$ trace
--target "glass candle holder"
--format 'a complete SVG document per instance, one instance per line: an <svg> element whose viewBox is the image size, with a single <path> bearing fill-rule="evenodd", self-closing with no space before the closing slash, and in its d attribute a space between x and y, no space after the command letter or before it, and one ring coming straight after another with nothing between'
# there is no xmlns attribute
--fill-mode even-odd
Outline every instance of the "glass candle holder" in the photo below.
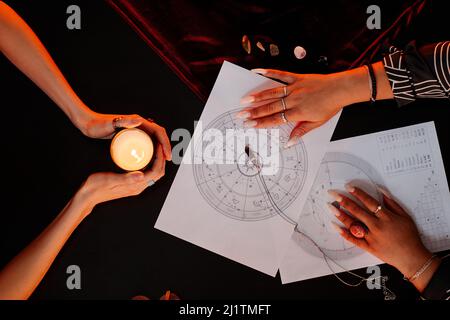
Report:
<svg viewBox="0 0 450 320"><path fill-rule="evenodd" d="M143 130L135 128L128 129L123 129L116 134L112 140L110 148L110 152L112 159L117 166L126 171L134 171L143 169L149 164L152 159L154 152L154 145L149 135Z"/></svg>

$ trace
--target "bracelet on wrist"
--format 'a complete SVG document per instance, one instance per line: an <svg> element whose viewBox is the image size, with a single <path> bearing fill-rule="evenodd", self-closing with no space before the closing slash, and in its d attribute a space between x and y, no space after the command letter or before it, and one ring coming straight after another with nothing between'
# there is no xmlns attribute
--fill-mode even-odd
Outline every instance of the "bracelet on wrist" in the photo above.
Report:
<svg viewBox="0 0 450 320"><path fill-rule="evenodd" d="M363 66L366 68L368 75L369 84L370 92L370 99L371 103L374 103L376 101L377 93L377 83L375 73L372 64L368 64Z"/></svg>
<svg viewBox="0 0 450 320"><path fill-rule="evenodd" d="M411 282L415 280L421 276L430 266L435 258L437 258L437 256L433 254L424 264L424 265L415 272L412 276L408 277L404 275L403 279L408 281Z"/></svg>

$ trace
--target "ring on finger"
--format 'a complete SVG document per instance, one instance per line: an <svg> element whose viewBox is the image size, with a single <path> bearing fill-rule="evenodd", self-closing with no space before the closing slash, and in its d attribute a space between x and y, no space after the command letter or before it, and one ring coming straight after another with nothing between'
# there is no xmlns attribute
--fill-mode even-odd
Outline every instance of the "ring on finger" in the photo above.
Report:
<svg viewBox="0 0 450 320"><path fill-rule="evenodd" d="M283 89L284 96L282 97L287 97L288 93L287 92L287 86L284 86Z"/></svg>
<svg viewBox="0 0 450 320"><path fill-rule="evenodd" d="M378 205L378 206L373 212L376 217L379 217L379 215L382 209L383 209L381 205Z"/></svg>
<svg viewBox="0 0 450 320"><path fill-rule="evenodd" d="M358 238L360 239L365 237L367 233L365 226L361 223L357 221L353 221L355 222L352 222L349 228L350 233L356 238Z"/></svg>
<svg viewBox="0 0 450 320"><path fill-rule="evenodd" d="M149 188L150 187L154 185L156 181L154 180L149 180L147 184Z"/></svg>
<svg viewBox="0 0 450 320"><path fill-rule="evenodd" d="M280 115L283 122L286 123L288 122L287 118L285 114L285 112L281 112Z"/></svg>
<svg viewBox="0 0 450 320"><path fill-rule="evenodd" d="M282 108L283 106L283 111L286 111L287 110L287 106L284 98L281 98Z"/></svg>

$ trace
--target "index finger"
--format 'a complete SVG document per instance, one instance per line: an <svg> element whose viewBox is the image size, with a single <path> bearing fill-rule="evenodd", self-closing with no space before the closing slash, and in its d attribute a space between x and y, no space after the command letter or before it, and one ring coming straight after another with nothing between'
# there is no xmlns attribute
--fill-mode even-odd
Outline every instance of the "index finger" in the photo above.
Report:
<svg viewBox="0 0 450 320"><path fill-rule="evenodd" d="M288 98L284 98L284 105L281 99L262 105L254 107L247 108L240 112L236 115L238 118L242 118L255 119L285 111L285 106L287 110L292 108L294 104L290 97L286 97Z"/></svg>
<svg viewBox="0 0 450 320"><path fill-rule="evenodd" d="M351 183L347 183L345 187L347 191L357 199L366 207L368 211L372 212L372 213L377 211L377 209L381 204L375 199L367 193L361 189L352 185ZM384 211L380 211L376 216L381 217L381 213L385 213Z"/></svg>
<svg viewBox="0 0 450 320"><path fill-rule="evenodd" d="M373 215L368 213L355 202L349 198L345 196L340 194L333 190L329 190L328 192L331 197L340 204L339 205L345 209L357 219L364 223L369 229L376 223L377 218Z"/></svg>
<svg viewBox="0 0 450 320"><path fill-rule="evenodd" d="M241 100L241 104L254 103L252 104L257 103L263 101L282 98L286 97L291 93L293 89L292 86L279 86L281 87L277 87L268 89L258 92L254 93L242 98Z"/></svg>

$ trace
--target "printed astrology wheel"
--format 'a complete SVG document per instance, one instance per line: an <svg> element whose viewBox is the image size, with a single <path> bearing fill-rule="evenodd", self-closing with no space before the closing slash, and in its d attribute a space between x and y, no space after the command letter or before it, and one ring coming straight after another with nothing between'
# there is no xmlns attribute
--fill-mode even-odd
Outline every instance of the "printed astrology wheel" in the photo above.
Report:
<svg viewBox="0 0 450 320"><path fill-rule="evenodd" d="M207 164L203 155L200 164L193 164L193 171L197 188L209 205L216 211L230 218L245 221L257 221L271 218L278 213L272 202L281 210L288 208L297 197L303 186L306 175L307 165L306 151L303 142L285 150L284 145L288 139L293 126L285 125L278 128L280 137L279 145L275 146L279 149L279 159L276 174L272 175L261 175L261 160L256 148L245 141L241 142L245 147L234 152L234 161L228 164ZM243 120L235 117L240 108L221 115L211 122L202 132L212 128L220 130L225 138L227 129L243 129ZM269 130L257 130L267 135L266 144L259 142L260 151L266 149L272 152L270 127ZM222 152L227 152L224 147ZM199 155L196 150L195 155Z"/></svg>
<svg viewBox="0 0 450 320"><path fill-rule="evenodd" d="M382 179L378 172L367 162L357 157L350 154L335 152L330 152L325 155L322 161L314 183L306 203L299 218L294 239L301 247L311 254L322 257L324 253L330 258L337 260L349 258L362 253L361 250L343 239L332 226L332 222L340 223L329 211L326 204L333 201L329 196L327 190L338 190L354 200L357 200L345 191L345 185L348 181L367 192L381 203L382 197L377 188L377 184L383 185Z"/></svg>

